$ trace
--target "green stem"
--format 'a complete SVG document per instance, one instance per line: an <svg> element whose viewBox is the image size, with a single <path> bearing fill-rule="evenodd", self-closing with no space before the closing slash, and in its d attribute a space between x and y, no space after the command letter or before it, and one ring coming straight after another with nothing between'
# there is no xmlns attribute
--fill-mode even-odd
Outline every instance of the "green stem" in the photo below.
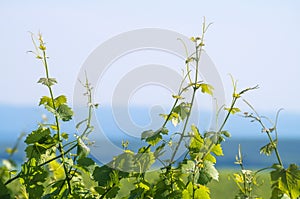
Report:
<svg viewBox="0 0 300 199"><path fill-rule="evenodd" d="M190 109L187 115L185 122L184 127L181 134L180 133L180 137L175 149L172 155L170 160L170 164L174 164L173 163L175 156L176 155L179 148L184 137L187 126L191 113L192 108L193 106L196 90L195 88L193 91L191 102L190 105L191 103Z"/></svg>
<svg viewBox="0 0 300 199"><path fill-rule="evenodd" d="M184 127L180 136L179 140L173 153L170 160L170 164L172 164L183 139L185 135L185 133L191 114L197 89L198 89L198 84L199 66L200 61L202 52L203 50L203 46L205 31L206 31L204 27L201 35L200 44L198 45L196 41L195 44L195 50L196 48L195 57L196 64L195 79L193 89L192 98L190 104L190 109L187 115L185 122ZM187 72L189 72L188 70Z"/></svg>
<svg viewBox="0 0 300 199"><path fill-rule="evenodd" d="M222 124L218 130L217 132L221 132L223 129L227 121L228 120L232 110L233 109L236 102L238 98L237 97L233 97L231 105L225 118ZM215 143L212 142L209 146L207 151L205 152L207 153L204 153L201 159L203 160L211 151L213 148L215 144Z"/></svg>
<svg viewBox="0 0 300 199"><path fill-rule="evenodd" d="M257 118L258 121L261 125L263 129L265 129L270 142L274 148L275 154L277 158L278 162L282 167L283 165L278 149L277 146L274 142L270 134L270 130L267 128L266 127L263 123L260 118Z"/></svg>
<svg viewBox="0 0 300 199"><path fill-rule="evenodd" d="M179 100L180 99L176 99L168 115L163 124L161 128L164 128L166 125L171 115ZM143 151L144 154L152 145L150 143ZM138 160L140 159L139 157Z"/></svg>
<svg viewBox="0 0 300 199"><path fill-rule="evenodd" d="M275 153L279 164L283 167L283 164L277 148L277 146L274 142L270 134L271 132L269 128L266 128L266 127L262 121L260 116L256 110L254 108L248 101L244 100L243 100L254 112L256 116L257 117L253 116L248 116L259 122L262 127L266 132L270 142L274 148ZM275 128L276 130L276 125L278 116L278 112L276 118ZM276 133L276 139L277 137L277 131Z"/></svg>
<svg viewBox="0 0 300 199"><path fill-rule="evenodd" d="M71 194L71 185L68 174L68 170L65 163L64 153L63 146L61 140L60 129L59 120L57 116L55 115L56 126L57 130L57 136L59 143L58 148L61 155L61 158L65 174L66 179L67 181L69 191ZM46 74L46 78L49 79L49 74L47 61L46 52L47 51L43 50L43 62L45 69ZM53 107L56 110L55 102L53 93L52 89L50 85L47 85L50 95Z"/></svg>

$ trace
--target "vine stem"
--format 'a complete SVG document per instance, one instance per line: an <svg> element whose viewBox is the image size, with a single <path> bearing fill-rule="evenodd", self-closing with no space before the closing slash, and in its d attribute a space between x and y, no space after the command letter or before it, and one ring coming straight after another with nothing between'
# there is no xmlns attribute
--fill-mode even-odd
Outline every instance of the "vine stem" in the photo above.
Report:
<svg viewBox="0 0 300 199"><path fill-rule="evenodd" d="M252 118L259 122L259 123L265 131L267 134L268 138L270 142L274 148L275 154L279 164L283 167L283 165L279 152L277 148L277 146L274 142L274 141L271 136L270 133L271 133L270 129L265 126L261 119L261 118L258 113L250 103L244 99L242 100L253 110L256 115L256 117L252 116ZM276 135L277 137L277 134Z"/></svg>
<svg viewBox="0 0 300 199"><path fill-rule="evenodd" d="M237 97L233 97L231 105L225 118L222 124L218 130L217 132L221 132L223 129L227 121L228 120L232 110L233 109L236 102L238 98ZM212 142L209 146L207 151L205 152L207 153L204 153L201 159L203 160L211 151L213 148L215 143Z"/></svg>
<svg viewBox="0 0 300 199"><path fill-rule="evenodd" d="M64 155L65 153L63 149L63 146L61 140L60 129L59 120L57 116L55 115L56 126L57 130L57 137L59 142L58 145L58 149L61 155L61 158L65 174L66 180L67 180L68 188L69 192L72 193L68 170L66 166L65 161ZM43 64L45 68L46 76L46 77L49 81L49 73L47 60L46 51L45 49L42 50L43 54ZM50 85L47 85L50 95L53 107L56 111L56 107L53 93L52 89ZM40 39L41 45L44 45L42 39L41 41L41 37Z"/></svg>
<svg viewBox="0 0 300 199"><path fill-rule="evenodd" d="M178 142L174 151L172 155L170 160L170 164L172 164L180 146L183 139L185 135L186 130L191 114L196 94L196 92L199 87L197 86L198 80L198 76L199 64L203 48L203 44L204 38L205 28L203 28L202 36L200 40L200 49L198 46L197 42L195 42L195 46L196 50L195 55L196 65L195 80L193 88L192 98L190 104L190 109L187 115L183 129ZM188 72L189 74L189 71Z"/></svg>

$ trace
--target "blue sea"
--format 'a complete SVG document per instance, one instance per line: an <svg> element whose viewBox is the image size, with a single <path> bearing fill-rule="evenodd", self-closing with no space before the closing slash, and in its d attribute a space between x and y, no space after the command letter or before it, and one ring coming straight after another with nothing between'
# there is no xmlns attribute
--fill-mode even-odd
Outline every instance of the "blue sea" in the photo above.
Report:
<svg viewBox="0 0 300 199"><path fill-rule="evenodd" d="M116 108L102 107L95 112L93 122L96 131L91 134L91 142L94 139L101 143L103 138L107 140L117 147L121 148L122 140L129 140L129 149L134 150L146 144L140 140L141 132L151 129L157 129L161 124L163 120L158 113L166 113L168 109L159 108L149 109L145 107ZM224 129L229 131L232 136L222 143L223 149L225 156L217 158L217 167L222 168L231 168L238 167L234 164L239 144L241 147L246 168L260 168L269 166L276 162L275 155L267 156L260 154L260 148L268 143L267 136L261 132L261 128L258 124L238 115L234 115L229 120ZM37 124L42 121L41 116L46 113L50 122L52 119L45 109L41 108L8 106L0 105L0 159L7 158L5 151L6 147L12 147L16 141L18 136L23 132L28 134L37 127ZM299 148L300 142L300 134L298 130L298 125L300 121L300 113L292 113L282 112L277 125L279 140L278 147L281 156L285 165L292 163L300 164ZM194 121L199 127L200 132L211 130L213 123L211 114L205 111L199 114ZM75 111L74 121L69 122L62 125L63 131L70 133L71 140L74 134L81 134L75 128L75 123L80 121L85 118L85 114L79 109ZM22 140L19 146L19 150L14 158L18 162L25 160L24 148L25 146ZM96 157L98 152L105 155L107 149L103 146L92 150L92 156ZM179 124L176 128L169 124L169 129L174 132L181 129ZM274 120L276 113L268 112L264 114ZM104 159L108 159L112 157L104 157Z"/></svg>

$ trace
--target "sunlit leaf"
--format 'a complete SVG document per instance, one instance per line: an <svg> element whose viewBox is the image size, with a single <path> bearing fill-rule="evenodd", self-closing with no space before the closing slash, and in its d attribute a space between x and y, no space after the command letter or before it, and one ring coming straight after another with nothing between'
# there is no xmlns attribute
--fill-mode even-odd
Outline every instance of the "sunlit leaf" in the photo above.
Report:
<svg viewBox="0 0 300 199"><path fill-rule="evenodd" d="M183 97L178 95L173 95L171 96L175 99L183 99Z"/></svg>
<svg viewBox="0 0 300 199"><path fill-rule="evenodd" d="M221 145L222 144L218 144L216 145L215 145L211 151L212 152L216 155L219 156L223 156L224 155L223 152Z"/></svg>
<svg viewBox="0 0 300 199"><path fill-rule="evenodd" d="M65 104L67 103L67 99L66 96L62 95L58 96L58 97L54 99L55 107L59 107L60 105Z"/></svg>
<svg viewBox="0 0 300 199"><path fill-rule="evenodd" d="M230 114L234 114L242 111L238 108L234 107L232 108L225 108L223 109L230 112Z"/></svg>
<svg viewBox="0 0 300 199"><path fill-rule="evenodd" d="M53 106L51 98L47 96L44 96L40 99L39 106L41 105L45 105L45 104L53 108Z"/></svg>
<svg viewBox="0 0 300 199"><path fill-rule="evenodd" d="M210 199L210 191L208 187L207 186L199 185L195 191L195 195L194 199Z"/></svg>
<svg viewBox="0 0 300 199"><path fill-rule="evenodd" d="M202 94L203 93L206 93L210 95L213 95L213 88L214 90L213 86L212 86L208 84L203 83L199 85L201 89Z"/></svg>
<svg viewBox="0 0 300 199"><path fill-rule="evenodd" d="M49 167L50 171L54 172L53 173L53 177L57 180L65 178L64 170L62 164L61 164L56 161L52 161L49 163Z"/></svg>

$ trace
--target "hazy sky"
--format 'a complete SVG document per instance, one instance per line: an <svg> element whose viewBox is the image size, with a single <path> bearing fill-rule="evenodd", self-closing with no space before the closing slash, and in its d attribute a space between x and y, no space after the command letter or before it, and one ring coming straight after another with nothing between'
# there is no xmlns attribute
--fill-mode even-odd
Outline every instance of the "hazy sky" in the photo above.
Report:
<svg viewBox="0 0 300 199"><path fill-rule="evenodd" d="M51 75L59 80L59 86L55 87L55 94L65 93L72 99L74 86L81 66L91 52L102 43L112 37L124 32L141 28L160 28L172 30L188 36L193 36L199 34L201 29L202 17L206 16L207 21L214 23L206 37L206 51L215 64L221 76L229 102L231 89L229 73L239 80L241 88L260 84L260 89L248 95L248 99L252 101L255 106L262 110L275 110L282 107L290 111L300 111L300 85L299 81L300 71L300 1L277 1L273 0L261 1L256 0L252 1L161 1L157 0L147 1L113 1L48 1L47 3L39 1L0 1L0 8L0 69L0 104L25 105L36 105L40 96L47 94L47 89L35 83L44 73L42 66L27 51L33 48L28 31L35 32L41 31L47 43Z"/></svg>

